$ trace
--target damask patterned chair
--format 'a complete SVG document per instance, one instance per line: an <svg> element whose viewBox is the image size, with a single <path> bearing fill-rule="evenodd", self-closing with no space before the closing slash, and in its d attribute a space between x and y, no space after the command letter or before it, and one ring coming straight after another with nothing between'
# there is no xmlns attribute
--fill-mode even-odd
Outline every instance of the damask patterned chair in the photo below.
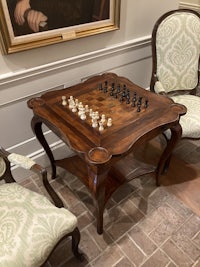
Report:
<svg viewBox="0 0 200 267"><path fill-rule="evenodd" d="M11 173L10 162L18 165L24 168L29 169L35 172L42 178L43 184L47 184L47 174L45 169L38 165L33 161L23 156L9 153L2 148L0 148L0 180L6 181L0 185L0 267L38 267L44 264L58 243L66 237L68 236L72 236L72 250L74 254L78 259L82 260L82 254L78 251L78 247L80 239L80 233L77 227L77 218L65 208L58 208L45 197L37 193L27 189L16 183ZM48 192L51 187L48 187Z"/></svg>
<svg viewBox="0 0 200 267"><path fill-rule="evenodd" d="M200 138L200 97L195 95L196 94L196 90L199 84L199 65L200 43L200 14L194 11L185 9L180 9L168 12L159 18L154 27L152 35L152 49L153 65L150 90L159 94L165 95L171 98L176 102L184 105L187 109L187 113L179 119L182 127L182 138ZM166 132L166 136L169 137L170 132Z"/></svg>

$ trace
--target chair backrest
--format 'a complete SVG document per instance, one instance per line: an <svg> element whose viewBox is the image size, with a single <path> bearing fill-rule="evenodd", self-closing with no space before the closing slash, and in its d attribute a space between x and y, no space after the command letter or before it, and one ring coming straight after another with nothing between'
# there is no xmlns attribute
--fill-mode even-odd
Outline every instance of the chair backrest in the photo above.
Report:
<svg viewBox="0 0 200 267"><path fill-rule="evenodd" d="M9 160L7 158L7 153L1 146L0 149L0 181L3 180L7 183L15 182L15 181L13 177L11 172L11 168Z"/></svg>
<svg viewBox="0 0 200 267"><path fill-rule="evenodd" d="M151 90L159 93L159 90L168 93L172 91L183 90L194 90L198 84L199 80L199 65L200 43L200 14L194 11L186 9L180 9L168 12L159 18L154 27L152 35L152 48L153 66L151 84ZM159 81L158 86L154 86L158 80Z"/></svg>

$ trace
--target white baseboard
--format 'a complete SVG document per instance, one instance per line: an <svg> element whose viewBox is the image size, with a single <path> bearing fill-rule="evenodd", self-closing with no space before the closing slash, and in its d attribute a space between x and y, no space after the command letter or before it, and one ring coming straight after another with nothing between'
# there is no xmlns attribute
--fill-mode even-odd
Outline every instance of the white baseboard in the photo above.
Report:
<svg viewBox="0 0 200 267"><path fill-rule="evenodd" d="M61 140L57 140L59 141L50 144L50 147L52 151L55 158L56 159L60 159L71 156L73 153ZM41 148L41 149L34 151L34 153L27 155L26 156L30 158L36 162L38 164L46 168L50 166L50 162L44 150L44 149ZM27 170L22 168L15 165L13 166L12 167L12 172L14 177L18 182L23 180L27 177L33 174L30 170ZM20 143L19 146L21 150L22 148L20 147ZM14 152L16 150L15 148Z"/></svg>

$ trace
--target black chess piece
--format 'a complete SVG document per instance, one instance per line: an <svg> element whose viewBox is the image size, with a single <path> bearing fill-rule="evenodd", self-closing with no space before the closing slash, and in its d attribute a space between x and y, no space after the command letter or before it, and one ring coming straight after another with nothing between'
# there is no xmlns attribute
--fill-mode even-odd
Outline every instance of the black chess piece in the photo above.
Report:
<svg viewBox="0 0 200 267"><path fill-rule="evenodd" d="M134 92L134 95L132 99L132 107L135 107L136 105L137 97L136 96L136 92Z"/></svg>
<svg viewBox="0 0 200 267"><path fill-rule="evenodd" d="M112 83L111 86L110 96L113 96L114 95L115 87L115 83Z"/></svg>
<svg viewBox="0 0 200 267"><path fill-rule="evenodd" d="M126 99L126 103L129 104L130 104L130 91L131 90L127 89Z"/></svg>
<svg viewBox="0 0 200 267"><path fill-rule="evenodd" d="M146 99L144 104L144 108L147 108L148 106L148 99Z"/></svg>
<svg viewBox="0 0 200 267"><path fill-rule="evenodd" d="M132 107L135 107L136 105L136 100L133 96L132 101Z"/></svg>
<svg viewBox="0 0 200 267"><path fill-rule="evenodd" d="M103 88L102 84L103 83L99 84L99 90L103 90Z"/></svg>
<svg viewBox="0 0 200 267"><path fill-rule="evenodd" d="M141 105L137 105L137 112L140 112L141 110Z"/></svg>
<svg viewBox="0 0 200 267"><path fill-rule="evenodd" d="M118 101L123 102L124 100L124 98L122 94L120 97L120 100Z"/></svg>
<svg viewBox="0 0 200 267"><path fill-rule="evenodd" d="M140 112L141 110L142 101L142 97L139 97L137 104L137 112Z"/></svg>
<svg viewBox="0 0 200 267"><path fill-rule="evenodd" d="M120 85L118 85L117 88L117 92L115 93L119 94L121 91Z"/></svg>
<svg viewBox="0 0 200 267"><path fill-rule="evenodd" d="M142 97L140 96L138 100L138 104L141 105L142 103Z"/></svg>

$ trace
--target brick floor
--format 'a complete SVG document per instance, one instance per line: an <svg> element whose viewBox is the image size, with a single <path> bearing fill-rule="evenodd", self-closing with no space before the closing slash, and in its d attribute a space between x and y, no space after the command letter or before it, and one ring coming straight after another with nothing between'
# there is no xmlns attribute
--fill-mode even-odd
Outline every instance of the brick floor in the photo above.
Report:
<svg viewBox="0 0 200 267"><path fill-rule="evenodd" d="M191 210L164 187L156 187L154 178L149 175L136 179L125 185L111 197L107 205L104 214L104 231L103 235L98 235L96 231L96 223L94 215L94 208L91 197L87 189L75 176L58 169L60 178L50 182L62 199L66 208L72 211L78 218L78 224L81 234L80 249L84 254L84 261L80 262L74 257L71 251L71 242L70 238L62 242L51 256L45 267L83 266L94 267L131 267L172 267L176 266L185 267L189 266L200 267L200 218ZM21 184L40 193L47 195L41 183L37 177L31 176ZM187 149L187 153L182 154L188 160L192 161L197 156L198 148L192 151ZM176 153L186 150L184 143L181 148L177 147ZM198 161L194 162L200 167Z"/></svg>

